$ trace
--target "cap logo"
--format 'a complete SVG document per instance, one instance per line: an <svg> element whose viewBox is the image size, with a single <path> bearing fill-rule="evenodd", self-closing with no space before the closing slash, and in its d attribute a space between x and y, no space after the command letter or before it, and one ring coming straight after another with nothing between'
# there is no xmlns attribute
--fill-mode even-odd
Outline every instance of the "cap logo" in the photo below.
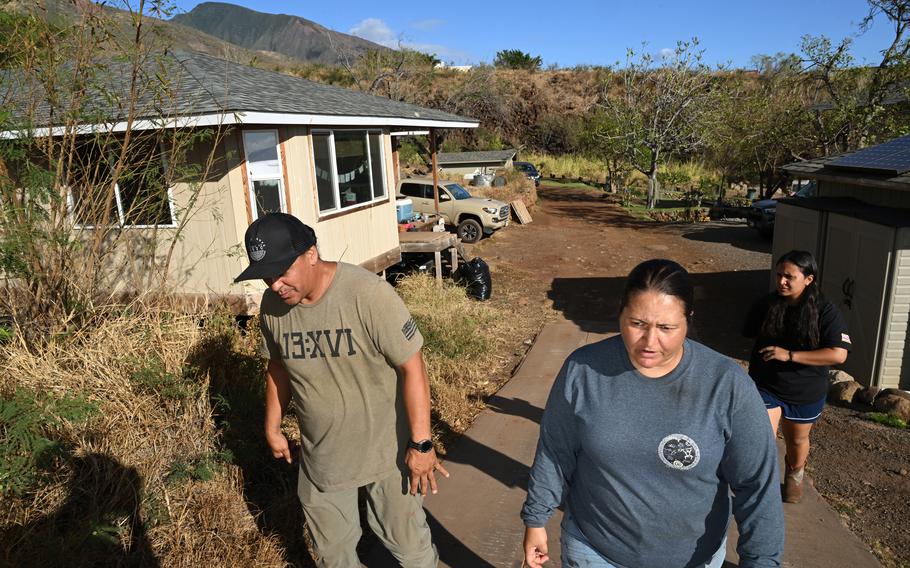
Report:
<svg viewBox="0 0 910 568"><path fill-rule="evenodd" d="M251 261L256 262L261 261L266 255L266 245L260 238L256 238L251 241L248 251Z"/></svg>

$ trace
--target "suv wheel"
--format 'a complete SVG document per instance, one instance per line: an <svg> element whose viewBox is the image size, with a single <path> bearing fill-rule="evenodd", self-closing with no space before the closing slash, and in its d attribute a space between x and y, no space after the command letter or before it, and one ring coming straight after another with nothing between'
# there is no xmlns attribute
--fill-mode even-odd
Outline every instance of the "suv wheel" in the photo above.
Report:
<svg viewBox="0 0 910 568"><path fill-rule="evenodd" d="M469 243L474 243L481 239L482 233L482 228L479 222L473 219L465 219L457 226L456 233L459 238L464 242Z"/></svg>

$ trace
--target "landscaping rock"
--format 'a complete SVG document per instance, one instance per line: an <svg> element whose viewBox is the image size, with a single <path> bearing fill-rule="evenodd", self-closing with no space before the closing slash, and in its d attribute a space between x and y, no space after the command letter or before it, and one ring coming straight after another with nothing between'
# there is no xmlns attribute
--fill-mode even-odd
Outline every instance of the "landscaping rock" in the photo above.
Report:
<svg viewBox="0 0 910 568"><path fill-rule="evenodd" d="M829 388L828 401L833 404L851 404L857 392L864 387L859 383L853 380L836 383Z"/></svg>
<svg viewBox="0 0 910 568"><path fill-rule="evenodd" d="M879 396L875 401L873 407L875 411L896 416L900 418L906 422L910 422L910 400L901 397L896 395Z"/></svg>
<svg viewBox="0 0 910 568"><path fill-rule="evenodd" d="M869 387L865 387L856 392L854 396L853 402L868 405L872 405L881 388L870 386Z"/></svg>
<svg viewBox="0 0 910 568"><path fill-rule="evenodd" d="M832 385L837 383L849 381L853 381L854 379L850 374L842 370L829 370L829 384Z"/></svg>
<svg viewBox="0 0 910 568"><path fill-rule="evenodd" d="M878 395L879 397L891 395L900 397L905 399L910 400L910 392L894 388L888 388L882 390Z"/></svg>

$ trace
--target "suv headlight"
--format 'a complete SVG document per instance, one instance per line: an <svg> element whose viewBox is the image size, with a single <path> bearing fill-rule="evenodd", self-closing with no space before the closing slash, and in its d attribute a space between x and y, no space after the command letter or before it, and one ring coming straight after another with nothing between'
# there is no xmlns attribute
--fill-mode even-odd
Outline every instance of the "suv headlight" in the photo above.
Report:
<svg viewBox="0 0 910 568"><path fill-rule="evenodd" d="M494 207L483 207L483 211L489 214L495 214L498 212L498 208Z"/></svg>

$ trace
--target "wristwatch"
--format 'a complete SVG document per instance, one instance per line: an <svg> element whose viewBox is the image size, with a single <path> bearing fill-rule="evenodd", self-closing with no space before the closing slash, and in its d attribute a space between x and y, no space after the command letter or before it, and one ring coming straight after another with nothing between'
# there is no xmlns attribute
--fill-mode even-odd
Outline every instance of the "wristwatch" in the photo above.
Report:
<svg viewBox="0 0 910 568"><path fill-rule="evenodd" d="M408 448L416 450L421 453L428 453L433 447L433 443L431 439L427 439L416 442L409 440L408 443Z"/></svg>

